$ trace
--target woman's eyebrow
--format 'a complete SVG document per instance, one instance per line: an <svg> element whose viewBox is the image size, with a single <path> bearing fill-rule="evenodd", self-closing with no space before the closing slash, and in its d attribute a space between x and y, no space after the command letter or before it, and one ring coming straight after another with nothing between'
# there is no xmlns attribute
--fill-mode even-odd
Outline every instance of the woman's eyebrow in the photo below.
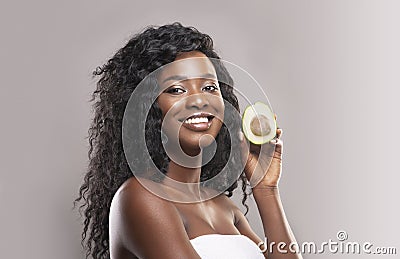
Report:
<svg viewBox="0 0 400 259"><path fill-rule="evenodd" d="M207 73L205 74L193 77L190 77L182 75L173 75L169 77L168 77L162 81L162 85L163 84L166 82L171 80L178 81L189 79L198 78L214 79L217 80L216 76L215 75L210 73Z"/></svg>

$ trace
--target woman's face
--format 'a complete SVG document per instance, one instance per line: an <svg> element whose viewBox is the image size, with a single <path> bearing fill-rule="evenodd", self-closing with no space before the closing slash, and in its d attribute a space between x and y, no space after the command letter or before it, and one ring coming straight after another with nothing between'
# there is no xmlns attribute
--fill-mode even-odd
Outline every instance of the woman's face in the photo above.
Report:
<svg viewBox="0 0 400 259"><path fill-rule="evenodd" d="M160 87L160 94L157 100L159 106L162 112L163 120L163 131L167 134L169 144L179 144L185 153L192 155L196 155L200 150L198 145L205 146L210 145L220 131L222 124L224 112L224 104L214 67L209 59L202 52L196 51L192 51L179 54L174 62L164 67L159 75L158 80Z"/></svg>

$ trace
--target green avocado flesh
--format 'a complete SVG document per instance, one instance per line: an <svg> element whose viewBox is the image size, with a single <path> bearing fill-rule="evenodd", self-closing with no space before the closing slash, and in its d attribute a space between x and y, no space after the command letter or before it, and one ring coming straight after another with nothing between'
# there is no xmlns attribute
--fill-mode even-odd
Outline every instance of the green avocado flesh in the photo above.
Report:
<svg viewBox="0 0 400 259"><path fill-rule="evenodd" d="M261 102L257 102L253 105L249 105L245 110L242 119L242 124L243 132L247 139L251 142L258 145L264 144L274 138L276 134L276 122L274 118L274 115L270 108L265 104Z"/></svg>

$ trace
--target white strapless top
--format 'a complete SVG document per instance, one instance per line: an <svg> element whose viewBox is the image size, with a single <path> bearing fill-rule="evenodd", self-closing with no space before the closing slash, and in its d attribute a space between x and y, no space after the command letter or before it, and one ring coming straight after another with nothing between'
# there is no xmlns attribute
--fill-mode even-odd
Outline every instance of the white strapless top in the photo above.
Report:
<svg viewBox="0 0 400 259"><path fill-rule="evenodd" d="M264 258L257 245L250 239L246 236L242 235L234 235L212 234L206 234L208 235L203 235L190 240L191 244L202 259L260 259Z"/></svg>

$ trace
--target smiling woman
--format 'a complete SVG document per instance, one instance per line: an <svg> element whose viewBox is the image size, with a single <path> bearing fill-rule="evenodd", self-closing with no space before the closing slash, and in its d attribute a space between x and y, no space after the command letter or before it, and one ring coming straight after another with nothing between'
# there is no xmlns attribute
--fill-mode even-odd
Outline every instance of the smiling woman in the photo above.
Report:
<svg viewBox="0 0 400 259"><path fill-rule="evenodd" d="M186 154L197 155L200 151L200 138L206 134L211 135L214 140L221 129L224 113L224 104L221 91L218 84L217 75L213 65L206 55L198 51L190 51L178 55L174 62L162 69L159 80L162 82L160 94L157 100L158 105L161 110L164 119L167 112L171 112L176 120L168 120L176 124L164 122L165 128L165 132L169 140L168 145L180 145ZM174 138L176 132L179 132L179 138ZM202 143L207 146L212 143ZM205 138L209 140L212 138Z"/></svg>
<svg viewBox="0 0 400 259"><path fill-rule="evenodd" d="M280 137L282 131L278 129L274 140L259 146L249 143L243 138L238 101L233 92L233 80L215 52L211 38L192 27L186 27L178 23L156 27L150 27L136 35L105 64L94 73L100 78L93 96L95 115L90 130L89 167L76 202L83 201L84 215L83 241L87 249L87 257L120 259L127 258L302 258L294 252L269 252L265 243L254 232L242 212L229 198L241 180L245 206L249 179L256 176L261 180L251 187L263 224L265 235L269 241L290 243L295 240L284 214L278 190L278 184L281 172L282 144ZM207 160L207 154L213 155Z"/></svg>

